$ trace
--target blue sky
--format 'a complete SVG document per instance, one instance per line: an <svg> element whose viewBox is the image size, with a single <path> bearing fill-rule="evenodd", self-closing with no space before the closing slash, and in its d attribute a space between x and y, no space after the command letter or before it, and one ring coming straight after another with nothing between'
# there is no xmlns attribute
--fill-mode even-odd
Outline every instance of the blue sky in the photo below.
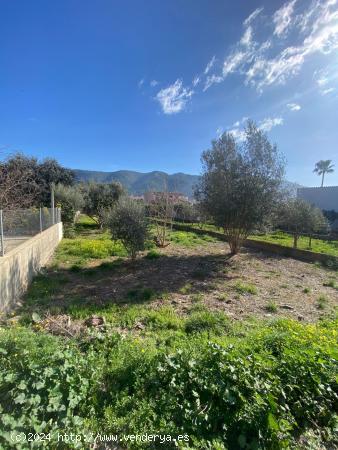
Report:
<svg viewBox="0 0 338 450"><path fill-rule="evenodd" d="M249 1L245 0L133 0L60 0L56 1L36 0L0 0L0 147L4 155L18 150L42 158L50 155L68 167L106 171L128 169L144 171L159 170L196 174L200 172L200 154L220 132L231 130L240 141L246 116L252 118L265 130L287 158L287 179L307 185L317 185L321 180L312 172L315 162L321 159L332 159L337 165L336 173L327 176L327 184L338 185L338 0Z"/></svg>

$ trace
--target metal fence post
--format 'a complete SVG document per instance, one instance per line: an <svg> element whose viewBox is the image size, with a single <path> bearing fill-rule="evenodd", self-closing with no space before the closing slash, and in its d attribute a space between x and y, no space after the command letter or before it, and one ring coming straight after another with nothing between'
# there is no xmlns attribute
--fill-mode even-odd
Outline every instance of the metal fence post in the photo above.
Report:
<svg viewBox="0 0 338 450"><path fill-rule="evenodd" d="M1 252L1 256L4 256L5 251L4 248L4 242L3 225L3 212L4 211L0 210L0 236Z"/></svg>
<svg viewBox="0 0 338 450"><path fill-rule="evenodd" d="M41 234L43 230L42 215L42 209L40 206L40 232Z"/></svg>

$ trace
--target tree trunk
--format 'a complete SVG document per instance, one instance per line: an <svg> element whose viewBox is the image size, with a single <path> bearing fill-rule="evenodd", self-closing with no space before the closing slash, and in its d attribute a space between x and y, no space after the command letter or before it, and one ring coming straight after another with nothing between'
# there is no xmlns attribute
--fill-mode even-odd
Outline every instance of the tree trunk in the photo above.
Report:
<svg viewBox="0 0 338 450"><path fill-rule="evenodd" d="M298 240L298 235L294 234L294 239L293 248L297 248Z"/></svg>
<svg viewBox="0 0 338 450"><path fill-rule="evenodd" d="M230 237L228 242L230 247L231 253L233 255L235 255L239 253L241 245L241 240L236 236L232 236L234 237Z"/></svg>
<svg viewBox="0 0 338 450"><path fill-rule="evenodd" d="M309 239L309 249L313 248L312 247L312 236L310 236Z"/></svg>
<svg viewBox="0 0 338 450"><path fill-rule="evenodd" d="M325 172L322 173L322 178L321 187L323 187L324 180Z"/></svg>

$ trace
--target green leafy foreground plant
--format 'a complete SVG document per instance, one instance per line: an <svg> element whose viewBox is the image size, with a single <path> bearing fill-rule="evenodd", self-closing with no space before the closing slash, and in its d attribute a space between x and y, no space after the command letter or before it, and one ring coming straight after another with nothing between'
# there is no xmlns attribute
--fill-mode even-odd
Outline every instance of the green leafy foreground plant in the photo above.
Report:
<svg viewBox="0 0 338 450"><path fill-rule="evenodd" d="M336 371L337 367L337 320L316 325L304 325L288 320L280 320L267 325L239 330L224 327L224 335L211 334L202 328L196 328L192 334L187 334L180 328L168 330L162 335L154 333L141 338L125 337L116 334L98 335L80 345L22 328L0 329L0 445L11 449L10 433L24 431L93 432L143 434L141 433L189 434L189 448L202 449L262 448L267 449L292 448L308 448L301 439L312 433L321 444L334 446L335 409L337 405ZM126 448L153 448L150 443L135 442ZM49 442L46 448L59 448Z"/></svg>

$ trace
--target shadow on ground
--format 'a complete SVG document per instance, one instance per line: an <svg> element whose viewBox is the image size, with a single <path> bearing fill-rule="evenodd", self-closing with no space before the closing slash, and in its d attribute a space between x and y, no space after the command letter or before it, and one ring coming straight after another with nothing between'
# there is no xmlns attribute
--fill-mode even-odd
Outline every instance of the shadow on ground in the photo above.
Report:
<svg viewBox="0 0 338 450"><path fill-rule="evenodd" d="M140 304L175 293L205 293L213 289L213 281L221 277L225 280L232 278L227 273L227 269L236 264L236 258L224 254L216 255L202 256L198 255L180 256L172 256L164 255L156 259L141 258L134 262L120 259L110 262L105 262L95 268L51 269L35 278L23 301L22 311L28 311L32 309L43 311L57 308L66 312L69 306L86 307L92 305L105 307L112 304Z"/></svg>

